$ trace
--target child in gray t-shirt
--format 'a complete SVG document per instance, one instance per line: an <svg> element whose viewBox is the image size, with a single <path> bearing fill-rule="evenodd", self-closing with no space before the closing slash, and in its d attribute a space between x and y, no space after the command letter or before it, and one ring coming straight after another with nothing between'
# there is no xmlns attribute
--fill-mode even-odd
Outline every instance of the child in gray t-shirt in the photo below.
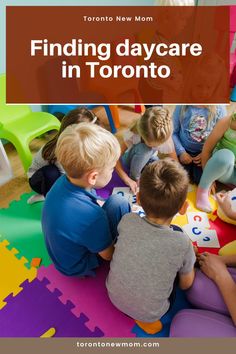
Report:
<svg viewBox="0 0 236 354"><path fill-rule="evenodd" d="M167 159L152 163L145 167L140 180L140 191L137 195L137 199L146 213L146 217L142 218L136 214L129 213L123 217L118 227L119 235L106 284L110 300L120 310L136 320L137 324L146 332L152 334L161 330L162 326L160 319L168 310L170 305L169 300L177 274L180 288L187 289L192 285L194 278L194 272L195 254L190 239L181 231L174 231L170 224L175 213L185 214L188 204L186 200L188 185L187 172L175 161Z"/></svg>

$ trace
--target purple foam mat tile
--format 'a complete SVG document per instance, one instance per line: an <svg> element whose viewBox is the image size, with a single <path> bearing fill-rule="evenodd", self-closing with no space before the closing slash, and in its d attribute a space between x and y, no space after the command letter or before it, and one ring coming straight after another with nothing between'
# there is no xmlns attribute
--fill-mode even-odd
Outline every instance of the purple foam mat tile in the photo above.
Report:
<svg viewBox="0 0 236 354"><path fill-rule="evenodd" d="M135 337L135 333L131 332L135 324L134 320L130 318L118 310L111 302L108 296L105 283L109 268L109 262L104 262L96 271L96 276L83 278L66 276L57 271L53 265L46 267L40 267L38 271L38 278L42 279L46 277L50 282L47 286L50 291L55 291L55 289L59 289L62 294L58 299L64 303L71 301L75 306L71 311L78 317L82 312L88 316L89 320L86 325L91 331L97 326L104 332L105 337Z"/></svg>
<svg viewBox="0 0 236 354"><path fill-rule="evenodd" d="M117 187L127 187L125 184L118 175L116 171L114 170L111 181L107 184L104 188L96 190L98 195L103 198L106 199L111 195L114 188Z"/></svg>
<svg viewBox="0 0 236 354"><path fill-rule="evenodd" d="M55 337L100 337L105 335L97 326L92 332L86 325L86 323L89 319L82 313L77 317L70 311L75 307L69 300L65 305L57 298L63 294L57 288L54 292L50 292L46 287L49 283L47 279L43 279L42 282L36 279L30 283L26 281L22 284L23 290L15 298L11 295L6 298L7 305L0 311L0 337L39 337L46 332L49 328L54 327L56 331Z"/></svg>

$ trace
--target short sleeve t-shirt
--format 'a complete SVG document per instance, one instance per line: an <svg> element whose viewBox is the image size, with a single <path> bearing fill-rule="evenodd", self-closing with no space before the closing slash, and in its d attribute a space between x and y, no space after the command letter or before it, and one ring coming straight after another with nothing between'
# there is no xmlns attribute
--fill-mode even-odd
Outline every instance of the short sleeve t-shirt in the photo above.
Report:
<svg viewBox="0 0 236 354"><path fill-rule="evenodd" d="M109 275L106 283L110 299L116 307L134 319L146 322L153 322L160 319L168 310L169 306L169 298L173 289L173 285L177 274L186 274L192 271L195 261L195 256L191 242L186 234L180 231L174 231L171 227L158 225L149 222L146 218L142 218L135 214L127 214L122 219L118 227L119 236L116 243L113 258L111 262Z"/></svg>
<svg viewBox="0 0 236 354"><path fill-rule="evenodd" d="M57 269L67 275L94 275L93 270L99 265L98 261L97 254L108 247L112 244L112 238L106 213L97 203L97 196L91 191L77 186L73 184L67 179L66 175L62 175L56 182L47 195L43 209L42 220L42 227L48 252Z"/></svg>

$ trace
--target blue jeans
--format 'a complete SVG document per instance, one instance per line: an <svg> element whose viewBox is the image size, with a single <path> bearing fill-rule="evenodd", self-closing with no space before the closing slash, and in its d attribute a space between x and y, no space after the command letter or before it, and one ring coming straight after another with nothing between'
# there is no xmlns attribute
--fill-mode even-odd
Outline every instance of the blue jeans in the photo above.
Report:
<svg viewBox="0 0 236 354"><path fill-rule="evenodd" d="M126 214L131 212L131 207L127 199L119 195L111 195L106 201L102 207L105 211L107 215L113 240L117 240L116 239L118 235L117 227L122 217Z"/></svg>
<svg viewBox="0 0 236 354"><path fill-rule="evenodd" d="M130 177L135 180L139 180L142 170L151 159L154 161L155 157L153 160L154 151L153 149L149 147L145 144L141 142L135 145L134 145L126 151L122 158L122 161L129 170L130 172Z"/></svg>

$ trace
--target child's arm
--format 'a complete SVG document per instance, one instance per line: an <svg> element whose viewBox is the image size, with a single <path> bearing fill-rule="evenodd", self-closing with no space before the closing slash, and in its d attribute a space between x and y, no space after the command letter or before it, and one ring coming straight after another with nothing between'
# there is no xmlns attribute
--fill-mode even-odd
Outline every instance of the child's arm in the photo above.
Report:
<svg viewBox="0 0 236 354"><path fill-rule="evenodd" d="M235 326L236 326L236 285L233 279L227 269L225 271L220 273L216 279L216 283L219 289L227 307L231 316Z"/></svg>
<svg viewBox="0 0 236 354"><path fill-rule="evenodd" d="M216 256L205 252L199 256L199 263L202 271L211 279L215 282L219 289L232 318L232 319L236 326L236 286L235 282L228 271L224 262L223 261L222 257Z"/></svg>
<svg viewBox="0 0 236 354"><path fill-rule="evenodd" d="M214 128L211 133L208 137L203 147L201 158L202 158L202 167L204 168L207 162L211 156L214 148L219 141L223 136L226 130L228 129L230 120L229 117L226 117L222 119L218 121L218 122Z"/></svg>
<svg viewBox="0 0 236 354"><path fill-rule="evenodd" d="M190 288L192 285L194 280L195 274L194 268L191 272L184 274L179 274L179 286L182 290L186 290Z"/></svg>
<svg viewBox="0 0 236 354"><path fill-rule="evenodd" d="M131 190L135 195L137 192L138 187L137 182L130 178L124 170L120 158L117 162L116 166L116 170L121 179L123 180L126 185L130 187ZM127 149L127 147L123 140L119 135L116 136L120 144L121 150L121 157Z"/></svg>
<svg viewBox="0 0 236 354"><path fill-rule="evenodd" d="M169 157L177 161L178 161L178 157L177 156L176 151L171 152L168 156Z"/></svg>
<svg viewBox="0 0 236 354"><path fill-rule="evenodd" d="M105 260L109 261L113 258L112 257L114 250L114 245L112 245L110 246L104 250L100 252L99 253L100 257L104 259Z"/></svg>
<svg viewBox="0 0 236 354"><path fill-rule="evenodd" d="M187 250L186 250L183 261L183 265L179 271L179 285L182 290L186 290L192 286L194 280L195 274L194 266L196 261L196 254L199 250L195 247L193 247L192 243L189 239L188 236L186 236L188 244Z"/></svg>

